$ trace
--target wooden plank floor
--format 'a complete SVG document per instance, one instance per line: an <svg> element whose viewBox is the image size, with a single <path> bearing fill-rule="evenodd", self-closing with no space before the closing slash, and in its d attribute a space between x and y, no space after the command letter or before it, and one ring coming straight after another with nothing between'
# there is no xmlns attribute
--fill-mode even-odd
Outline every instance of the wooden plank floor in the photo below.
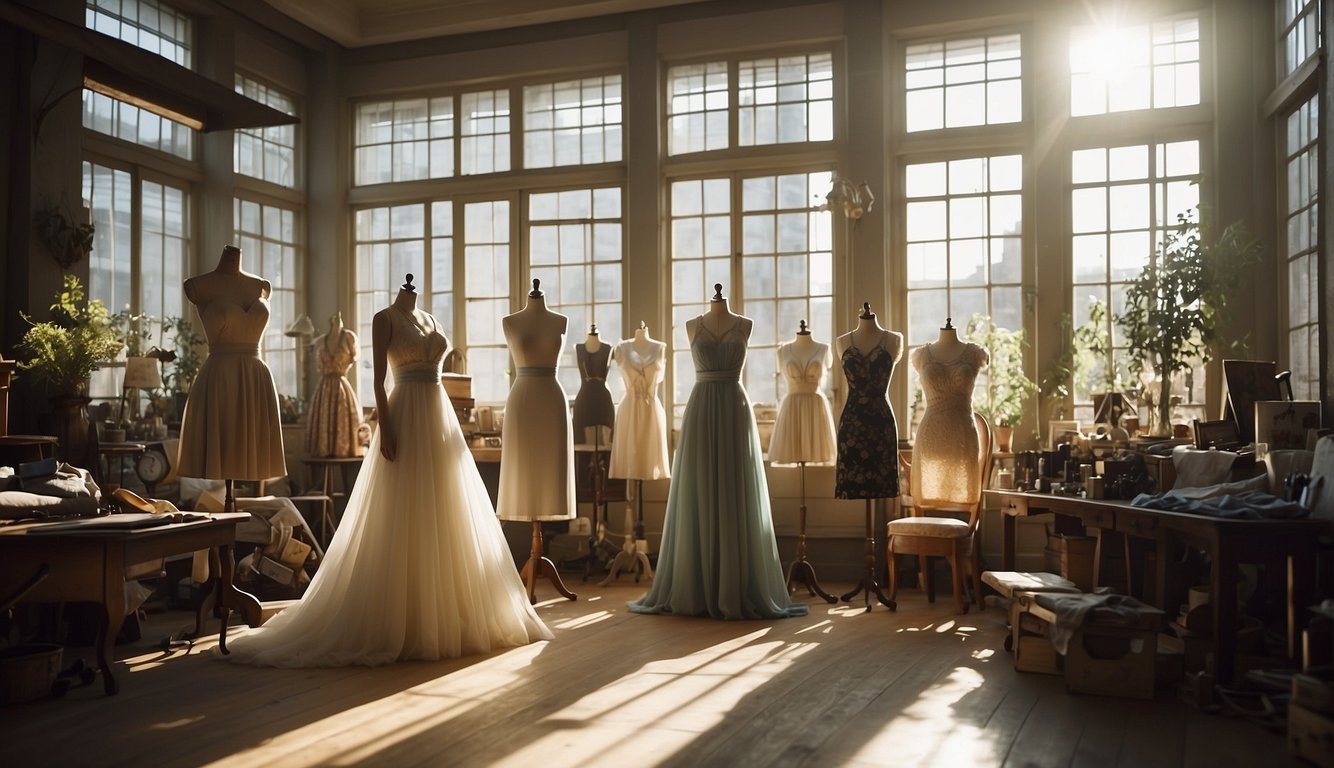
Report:
<svg viewBox="0 0 1334 768"><path fill-rule="evenodd" d="M580 600L548 599L538 607L556 639L480 657L434 663L410 662L375 669L269 670L227 664L210 653L215 641L200 641L191 651L160 652L156 640L190 622L184 613L157 614L145 628L143 642L118 648L121 695L106 698L99 685L73 689L66 697L0 708L0 760L10 766L247 766L365 765L412 766L837 766L1241 766L1298 764L1287 756L1284 738L1248 721L1206 714L1165 693L1152 702L1065 694L1060 678L1015 672L1004 646L1004 616L997 608L955 617L948 594L933 606L916 590L903 591L898 613L811 601L811 616L777 621L732 622L629 614L623 605L645 590L629 581L606 588L575 581ZM544 583L538 597L553 596Z"/></svg>

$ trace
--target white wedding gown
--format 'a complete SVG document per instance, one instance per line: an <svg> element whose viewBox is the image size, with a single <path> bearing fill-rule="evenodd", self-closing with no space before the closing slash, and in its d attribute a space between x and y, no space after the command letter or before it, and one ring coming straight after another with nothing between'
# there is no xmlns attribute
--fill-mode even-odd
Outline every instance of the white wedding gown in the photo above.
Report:
<svg viewBox="0 0 1334 768"><path fill-rule="evenodd" d="M553 637L531 607L487 491L465 443L457 418L440 382L440 364L449 344L434 319L424 330L399 309L388 309L392 331L387 355L394 377L388 416L397 437L397 458L388 462L380 452L380 432L372 438L344 514L324 560L302 599L263 625L228 642L230 660L262 666L319 667L384 664L406 659L435 660L491 651Z"/></svg>

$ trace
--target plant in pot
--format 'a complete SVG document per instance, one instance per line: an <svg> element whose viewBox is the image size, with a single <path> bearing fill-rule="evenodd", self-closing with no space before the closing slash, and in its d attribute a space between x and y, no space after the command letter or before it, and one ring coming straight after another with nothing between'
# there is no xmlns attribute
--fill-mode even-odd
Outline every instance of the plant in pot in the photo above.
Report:
<svg viewBox="0 0 1334 768"><path fill-rule="evenodd" d="M88 222L75 222L62 206L56 205L38 209L34 213L34 226L39 239L53 256L63 269L68 269L79 260L88 256L92 249L95 231L94 225Z"/></svg>
<svg viewBox="0 0 1334 768"><path fill-rule="evenodd" d="M1012 449L1013 429L1022 418L1024 409L1028 401L1037 390L1036 383L1024 372L1023 355L1026 345L1024 329L1010 330L996 326L989 316L976 314L968 322L966 333L968 340L987 349L990 357L990 363L984 374L982 385L975 390L973 399L974 409L987 416L992 425L998 449L1004 453Z"/></svg>
<svg viewBox="0 0 1334 768"><path fill-rule="evenodd" d="M198 334L192 322L186 317L171 316L164 318L163 329L172 335L172 348L158 351L158 357L164 363L171 363L171 369L163 374L164 384L172 395L168 413L168 421L179 423L189 391L203 364L203 357L200 352L207 340Z"/></svg>
<svg viewBox="0 0 1334 768"><path fill-rule="evenodd" d="M83 410L89 402L87 387L89 376L100 364L117 356L124 346L103 303L97 300L86 300L84 287L76 276L67 274L50 310L51 320L36 323L26 313L21 316L32 325L17 346L21 356L18 367L48 389L55 412L55 427L65 459L80 466L91 466L87 456L88 432L87 413Z"/></svg>
<svg viewBox="0 0 1334 768"><path fill-rule="evenodd" d="M1152 379L1145 382L1143 397L1149 406L1149 436L1170 436L1173 376L1211 359L1218 342L1219 319L1226 313L1229 291L1238 284L1243 270L1259 261L1260 246L1241 221L1233 222L1210 239L1210 225L1199 208L1178 215L1176 226L1165 232L1164 242L1151 257L1145 270L1127 287L1124 311L1115 318L1126 342L1129 371L1136 375L1152 374Z"/></svg>
<svg viewBox="0 0 1334 768"><path fill-rule="evenodd" d="M1070 313L1062 313L1059 322L1060 336L1059 351L1042 374L1038 388L1040 412L1052 419L1065 419L1065 404L1072 396L1110 390L1114 383L1114 376L1108 366L1108 357L1111 347L1107 308L1105 303L1095 298L1090 301L1084 321L1077 328Z"/></svg>

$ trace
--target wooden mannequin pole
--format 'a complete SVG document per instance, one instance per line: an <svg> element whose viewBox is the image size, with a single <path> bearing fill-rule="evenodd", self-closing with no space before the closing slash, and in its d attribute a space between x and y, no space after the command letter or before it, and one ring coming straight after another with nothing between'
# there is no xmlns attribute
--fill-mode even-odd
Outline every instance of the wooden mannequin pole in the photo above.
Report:
<svg viewBox="0 0 1334 768"><path fill-rule="evenodd" d="M896 603L885 595L875 578L874 508L872 499L866 499L866 533L864 555L864 574L859 584L847 593L841 596L842 601L850 602L853 597L859 593L864 593L865 597L866 609L869 613L873 606L872 595L892 611L896 610Z"/></svg>
<svg viewBox="0 0 1334 768"><path fill-rule="evenodd" d="M806 587L810 595L817 595L830 604L837 602L837 598L823 590L819 583L812 566L806 558L806 520L807 512L804 473L805 462L799 462L800 494L799 521L799 531L797 547L797 557L789 569L787 580L789 592L794 591L794 582L799 582Z"/></svg>
<svg viewBox="0 0 1334 768"><path fill-rule="evenodd" d="M540 521L534 520L532 524L532 543L530 557L521 570L521 576L526 586L530 603L536 603L536 582L539 576L547 577L560 594L570 600L577 600L577 594L572 592L564 585L554 564L550 559L544 556L541 527Z"/></svg>

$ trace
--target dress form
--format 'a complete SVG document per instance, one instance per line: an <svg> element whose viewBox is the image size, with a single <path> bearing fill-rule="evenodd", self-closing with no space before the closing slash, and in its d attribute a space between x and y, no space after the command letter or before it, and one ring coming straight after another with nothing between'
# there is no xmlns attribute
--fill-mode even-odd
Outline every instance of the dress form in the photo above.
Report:
<svg viewBox="0 0 1334 768"><path fill-rule="evenodd" d="M353 457L362 455L362 448L356 436L361 421L360 410L354 391L346 378L346 372L356 361L358 353L358 340L356 334L344 326L340 311L331 316L328 332L314 340L317 364L321 377L311 398L307 416L306 454L316 457Z"/></svg>
<svg viewBox="0 0 1334 768"><path fill-rule="evenodd" d="M793 600L785 584L777 547L759 436L752 407L740 380L752 325L749 319L730 312L718 284L707 312L687 323L696 377L682 416L680 438L674 459L656 571L649 593L627 605L635 613L707 616L720 619L779 618L806 615L809 606Z"/></svg>
<svg viewBox="0 0 1334 768"><path fill-rule="evenodd" d="M802 319L794 340L780 347L777 358L783 375L787 377L789 389L779 407L777 421L770 445L770 460L775 463L788 463L794 457L798 466L800 491L799 528L796 559L789 568L786 582L790 591L798 583L805 585L810 595L817 595L829 603L837 603L837 598L823 589L806 554L806 527L807 511L804 474L807 461L828 462L834 454L832 418L827 400L819 390L819 384L830 361L829 345L814 341L806 320ZM804 391L796 391L795 386L798 381ZM817 370L813 377L808 371L813 367Z"/></svg>
<svg viewBox="0 0 1334 768"><path fill-rule="evenodd" d="M199 312L209 344L209 356L191 389L182 423L178 472L184 476L224 480L227 488L225 509L234 511L233 481L238 480L262 480L286 475L276 389L270 372L260 357L259 345L268 322L269 281L242 270L242 249L229 245L224 247L214 270L186 279L183 291Z"/></svg>
<svg viewBox="0 0 1334 768"><path fill-rule="evenodd" d="M902 335L883 329L868 303L864 303L854 330L840 336L836 342L850 386L849 399L840 418L838 467L836 475L836 496L843 498L864 498L866 526L863 577L856 587L841 597L847 602L859 593L863 593L868 611L873 607L872 597L896 611L896 603L885 595L875 576L875 551L874 501L879 498L897 496L897 433L892 410L884 392L902 348ZM876 373L887 365L882 384Z"/></svg>
<svg viewBox="0 0 1334 768"><path fill-rule="evenodd" d="M641 321L630 339L618 343L612 352L618 369L626 385L625 395L617 411L617 427L613 435L610 477L635 479L636 515L632 520L628 509L623 547L609 565L608 575L601 584L608 584L621 572L639 569L639 574L653 579L653 570L647 555L648 550L643 513L643 481L669 477L665 410L656 392L664 371L666 343L651 338L646 323Z"/></svg>
<svg viewBox="0 0 1334 768"><path fill-rule="evenodd" d="M556 377L556 368L563 346L569 318L547 309L539 280L535 278L525 308L502 318L502 327L516 366L516 375L506 403L502 434L502 461L496 509L501 520L532 522L532 551L521 572L531 601L535 602L536 579L545 575L562 595L572 600L578 597L565 587L552 561L543 556L541 520L569 520L576 513L573 455L573 432L567 398Z"/></svg>
<svg viewBox="0 0 1334 768"><path fill-rule="evenodd" d="M605 383L612 354L612 346L601 341L596 323L592 323L585 340L575 348L576 358L582 383L574 401L573 415L576 443L593 444L598 452L611 443L615 417L615 406Z"/></svg>
<svg viewBox="0 0 1334 768"><path fill-rule="evenodd" d="M911 360L922 384L926 407L916 433L910 483L914 500L921 506L932 502L970 504L980 493L981 480L977 457L979 435L973 418L972 393L977 374L989 364L989 353L978 345L961 340L948 317L936 340L913 351Z"/></svg>

